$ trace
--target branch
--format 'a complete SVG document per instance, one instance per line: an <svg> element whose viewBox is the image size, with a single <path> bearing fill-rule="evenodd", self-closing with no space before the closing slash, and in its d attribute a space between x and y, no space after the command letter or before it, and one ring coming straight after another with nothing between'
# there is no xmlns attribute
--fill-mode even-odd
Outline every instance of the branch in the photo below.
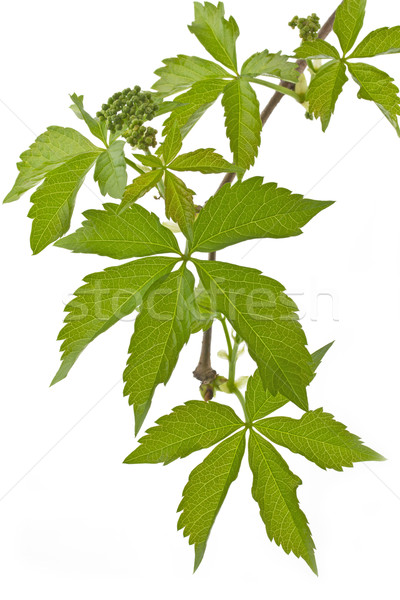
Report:
<svg viewBox="0 0 400 600"><path fill-rule="evenodd" d="M195 378L206 384L211 383L216 376L216 372L211 365L211 353L212 325L208 330L203 333L202 347L199 362L196 368L193 372ZM262 126L264 126L282 99L286 95L278 91L273 94L273 95L261 113ZM336 13L336 10L321 28L318 35L319 39L325 39L332 31ZM218 189L227 183L233 183L236 173L227 173L224 177ZM299 74L305 71L307 64L305 60L297 60ZM281 81L280 85L293 91L296 84ZM216 252L213 252L208 255L208 260L216 260Z"/></svg>

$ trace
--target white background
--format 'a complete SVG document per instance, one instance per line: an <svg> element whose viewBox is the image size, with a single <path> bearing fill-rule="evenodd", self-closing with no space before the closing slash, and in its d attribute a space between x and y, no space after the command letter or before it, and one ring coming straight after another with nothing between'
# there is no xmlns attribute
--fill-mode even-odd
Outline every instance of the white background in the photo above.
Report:
<svg viewBox="0 0 400 600"><path fill-rule="evenodd" d="M29 246L29 194L14 205L2 206L0 223L1 265L1 292L0 517L0 595L8 600L32 597L47 599L171 598L185 599L261 597L325 599L356 597L368 599L397 597L400 523L399 436L400 233L399 162L400 140L373 104L357 100L355 83L347 83L327 133L323 136L319 123L305 120L301 106L286 98L265 127L261 152L252 173L319 200L334 199L337 203L313 220L299 238L244 243L220 253L221 258L260 269L283 282L298 304L311 351L336 339L308 393L312 409L322 406L390 460L383 463L360 464L342 473L324 471L297 455L284 454L303 481L298 494L314 535L320 576L315 578L304 562L286 554L268 539L250 492L251 479L246 459L213 528L203 565L192 577L193 550L176 530L176 508L189 473L202 457L202 452L168 466L123 466L122 461L135 446L132 412L122 394L121 377L133 324L127 319L96 340L83 354L67 379L51 389L48 385L59 365L57 334L62 324L64 306L84 275L115 263L109 258L73 254L53 247L32 258ZM162 58L180 53L206 55L186 27L193 15L192 2L180 0L135 2L25 0L3 6L1 45L1 196L6 195L15 178L17 157L49 124L84 128L69 109L69 93L85 94L86 106L93 113L116 90L137 84L149 89ZM303 1L268 2L226 0L227 14L234 14L240 26L239 60L265 48L290 52L299 40L286 24L297 12L306 15L317 9L323 22L336 7L336 2ZM167 388L158 389L147 425L175 405L199 396L191 371L196 365L200 341L200 334L191 339ZM184 150L211 145L230 158L218 103L187 138ZM369 1L364 33L375 27L400 24L400 6L391 0ZM79 226L81 210L100 206L101 198L90 178L79 194L73 228ZM219 177L185 176L201 204L216 189ZM374 60L400 81L399 55ZM249 374L254 367L249 359L241 360L239 374ZM214 351L224 347L216 328ZM260 100L264 105L269 91L260 87ZM215 364L222 373L227 364L216 358ZM155 200L146 205L157 211Z"/></svg>

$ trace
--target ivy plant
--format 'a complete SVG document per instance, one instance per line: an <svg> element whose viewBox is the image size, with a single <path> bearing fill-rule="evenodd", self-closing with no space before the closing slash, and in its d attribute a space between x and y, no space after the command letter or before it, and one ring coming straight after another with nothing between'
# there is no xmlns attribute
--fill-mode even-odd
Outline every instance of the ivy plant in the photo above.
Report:
<svg viewBox="0 0 400 600"><path fill-rule="evenodd" d="M310 354L294 301L288 297L282 284L257 270L216 260L217 251L249 239L296 237L310 220L331 205L331 201L309 199L257 176L246 176L257 157L263 125L284 95L298 103L309 118L319 119L325 132L349 73L359 86L358 97L375 103L399 134L400 97L391 77L362 59L400 52L400 26L375 30L355 45L363 24L366 0L345 0L320 30L319 17L294 18L289 25L300 30L301 45L290 55L263 49L238 65L236 47L240 31L234 17L225 18L224 4L194 3L195 17L189 29L211 57L179 55L164 60L151 92L137 86L113 94L93 117L85 110L83 95L72 94L72 110L89 130L90 138L69 127L51 126L20 157L18 177L4 202L11 203L33 188L29 216L32 220L31 247L35 255L51 244L78 253L90 253L125 261L86 276L66 308L65 324L60 333L62 361L52 383L64 379L85 347L126 315L137 312L124 375L124 391L134 412L136 435L142 427L157 387L169 381L180 353L192 334L203 332L200 360L194 374L200 381L200 399L188 401L157 420L155 426L149 428L124 463L168 463L202 449L214 447L202 463L193 470L183 491L178 525L195 549L195 570L202 561L212 526L233 481L237 478L246 447L253 478L252 491L268 536L287 552L303 558L316 574L313 538L296 494L300 482L277 449L282 446L323 468L340 471L360 461L378 461L384 459L322 408L309 408L306 391L331 343ZM232 157L224 158L211 147L182 152L184 139L218 97L222 102ZM101 193L113 199L83 213L84 221L80 229L67 235L78 192L92 168ZM225 175L219 190L200 207L194 203L194 193L185 182L187 172ZM228 373L218 373L211 367L211 334L213 323L223 328L227 346ZM240 389L244 380L236 380L236 362L245 347L258 368L249 376L244 394ZM150 191L164 201L166 222L144 207ZM274 95L261 113L256 90L259 85L273 89ZM299 419L272 414L292 402L303 412ZM214 400L217 396L239 400L241 416L227 403ZM162 120L161 143L149 121ZM333 28L341 49L324 40Z"/></svg>

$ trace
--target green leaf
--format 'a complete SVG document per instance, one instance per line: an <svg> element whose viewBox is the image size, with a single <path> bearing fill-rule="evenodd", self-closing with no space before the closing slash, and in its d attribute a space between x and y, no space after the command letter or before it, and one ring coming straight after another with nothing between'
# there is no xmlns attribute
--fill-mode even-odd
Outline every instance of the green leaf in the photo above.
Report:
<svg viewBox="0 0 400 600"><path fill-rule="evenodd" d="M251 422L261 419L274 412L289 402L289 399L280 394L272 395L267 389L265 391L258 368L253 375L249 378L245 395L246 409L248 415ZM312 367L316 371L323 358L333 343L333 341L311 354Z"/></svg>
<svg viewBox="0 0 400 600"><path fill-rule="evenodd" d="M249 239L270 237L279 238L299 235L303 226L322 210L331 205L329 201L323 202L306 199L298 194L292 194L289 190L277 187L275 183L264 183L262 177L254 177L231 186L226 183L214 196L209 199L198 215L194 227L192 251L212 252Z"/></svg>
<svg viewBox="0 0 400 600"><path fill-rule="evenodd" d="M226 160L212 148L206 148L183 154L177 157L173 162L169 164L168 168L177 171L197 171L206 174L235 173L238 169Z"/></svg>
<svg viewBox="0 0 400 600"><path fill-rule="evenodd" d="M183 405L175 407L171 413L160 418L156 421L157 425L146 431L146 435L139 440L140 446L123 461L130 464L147 463L162 463L167 464L179 458L183 458L198 450L210 447L233 433L245 424L242 421L230 407L216 402L190 401Z"/></svg>
<svg viewBox="0 0 400 600"><path fill-rule="evenodd" d="M48 174L45 180L37 190L31 196L32 207L27 215L33 220L30 242L33 253L37 254L68 231L75 204L76 196L83 182L85 177L97 158L99 152L91 152L84 154L78 155Z"/></svg>
<svg viewBox="0 0 400 600"><path fill-rule="evenodd" d="M176 120L181 130L182 139L184 138L203 115L215 102L223 91L226 85L226 81L217 79L199 82L193 85L192 89L175 98L182 105L174 109L164 124L163 136L167 135Z"/></svg>
<svg viewBox="0 0 400 600"><path fill-rule="evenodd" d="M195 1L195 21L189 26L189 30L194 34L209 53L217 60L227 67L237 72L236 41L239 35L239 29L236 22L232 16L227 21L224 17L225 12L223 3L219 2L217 7L207 1L203 5Z"/></svg>
<svg viewBox="0 0 400 600"><path fill-rule="evenodd" d="M216 311L213 309L210 296L200 281L195 290L194 307L193 311L192 326L191 328L192 334L202 330L206 331L212 324L217 315Z"/></svg>
<svg viewBox="0 0 400 600"><path fill-rule="evenodd" d="M159 169L164 167L164 166L161 160L158 156L154 155L133 154L134 158L135 158L143 165L147 167Z"/></svg>
<svg viewBox="0 0 400 600"><path fill-rule="evenodd" d="M280 393L304 410L308 408L306 388L313 377L312 360L306 348L306 338L298 320L295 303L285 295L283 286L275 280L262 276L258 270L220 262L193 260L203 284L211 296L213 306L229 320L234 329L247 344L251 357L257 362L264 387L274 395Z"/></svg>
<svg viewBox="0 0 400 600"><path fill-rule="evenodd" d="M346 54L353 46L363 25L366 6L366 0L343 0L336 10L336 15L333 27L334 31L338 37L344 54Z"/></svg>
<svg viewBox="0 0 400 600"><path fill-rule="evenodd" d="M334 111L337 100L342 90L344 85L348 80L346 73L346 66L341 62L332 62L332 61L322 66L312 80L308 89L307 96L310 111L317 118L321 118L322 127L323 131L326 131Z"/></svg>
<svg viewBox="0 0 400 600"><path fill-rule="evenodd" d="M74 299L64 309L68 313L65 319L65 325L58 336L58 340L63 340L61 347L62 357L62 363L52 382L53 385L65 378L82 351L86 348L88 344L122 318L133 312L141 303L144 294L152 284L170 272L176 263L176 259L164 257L151 257L108 268L101 272L90 274L84 278L85 284L76 290Z"/></svg>
<svg viewBox="0 0 400 600"><path fill-rule="evenodd" d="M222 101L225 113L225 122L227 135L230 141L230 147L234 157L234 161L237 166L245 170L254 164L255 157L258 155L258 148L261 142L261 133L262 125L260 115L260 109L257 97L249 82L242 78L237 78L226 86L223 96Z"/></svg>
<svg viewBox="0 0 400 600"><path fill-rule="evenodd" d="M155 170L143 174L133 180L132 184L127 186L124 193L121 204L121 212L136 202L140 198L142 197L157 185L162 178L163 172L162 170Z"/></svg>
<svg viewBox="0 0 400 600"><path fill-rule="evenodd" d="M98 182L100 190L103 196L107 194L116 199L120 199L123 197L125 188L127 183L127 174L124 150L125 140L116 140L97 158L94 175L94 179Z"/></svg>
<svg viewBox="0 0 400 600"><path fill-rule="evenodd" d="M5 203L14 201L18 199L27 191L43 180L46 174L57 168L72 158L81 154L85 154L91 152L102 152L86 138L74 129L52 126L45 132L38 137L28 150L22 153L20 157L21 161L17 165L19 173L15 183L13 187L4 200Z"/></svg>
<svg viewBox="0 0 400 600"><path fill-rule="evenodd" d="M289 57L280 53L270 53L267 49L262 52L255 53L244 62L240 74L255 77L261 75L275 77L282 80L296 83L299 77L298 66L295 62L290 62Z"/></svg>
<svg viewBox="0 0 400 600"><path fill-rule="evenodd" d="M400 113L400 99L398 95L399 89L393 82L394 80L386 73L373 66L363 63L349 63L348 68L354 80L360 87L358 94L359 98L374 102L395 129L400 137L400 130L398 122L398 116Z"/></svg>
<svg viewBox="0 0 400 600"><path fill-rule="evenodd" d="M239 432L220 443L190 474L188 482L183 491L183 497L177 511L182 511L178 521L178 529L183 529L183 535L190 538L188 543L195 546L195 556L194 571L198 568L203 558L210 533L213 525L230 487L237 477L245 449L245 432Z"/></svg>
<svg viewBox="0 0 400 600"><path fill-rule="evenodd" d="M92 117L84 108L83 102L84 96L82 95L79 96L75 93L69 96L73 102L73 105L70 107L76 115L83 120L84 120L89 129L92 134L103 142L107 147L107 130L105 122L101 122L96 118Z"/></svg>
<svg viewBox="0 0 400 600"><path fill-rule="evenodd" d="M331 58L335 59L340 60L340 55L336 48L326 41L318 38L313 41L307 41L303 42L301 46L297 48L294 52L296 59L318 59Z"/></svg>
<svg viewBox="0 0 400 600"><path fill-rule="evenodd" d="M183 267L169 275L161 282L151 288L144 299L138 316L135 323L135 330L129 348L129 357L124 374L125 389L124 394L129 397L129 404L134 405L135 419L135 430L137 434L148 412L155 389L161 383L167 383L175 367L180 351L187 342L190 335L191 317L190 313L194 287L194 276Z"/></svg>
<svg viewBox="0 0 400 600"><path fill-rule="evenodd" d="M162 61L165 66L156 70L154 73L160 77L152 87L164 97L174 94L190 87L197 82L223 78L231 76L224 68L214 62L197 57L183 55L179 55L175 58L169 58Z"/></svg>
<svg viewBox="0 0 400 600"><path fill-rule="evenodd" d="M291 472L287 464L282 457L271 444L252 430L249 441L249 461L253 476L252 494L260 508L260 515L265 525L269 539L275 541L288 554L292 552L306 561L316 575L317 569L314 553L314 545L305 515L300 508L297 496L297 488L302 482L296 475Z"/></svg>
<svg viewBox="0 0 400 600"><path fill-rule="evenodd" d="M358 58L373 57L377 55L399 53L400 51L400 26L390 27L383 27L371 32L363 39L352 53L349 58Z"/></svg>
<svg viewBox="0 0 400 600"><path fill-rule="evenodd" d="M164 160L166 164L170 163L178 154L182 146L182 136L180 130L179 124L175 121L172 125L160 149L160 153L162 153Z"/></svg>
<svg viewBox="0 0 400 600"><path fill-rule="evenodd" d="M96 254L113 258L120 259L147 256L154 254L173 253L181 253L174 234L161 224L157 216L138 205L134 205L121 213L117 204L105 203L102 210L88 210L83 213L86 220L77 231L58 241L55 245L72 251L76 253L85 253Z"/></svg>
<svg viewBox="0 0 400 600"><path fill-rule="evenodd" d="M167 170L165 176L165 204L166 216L176 222L187 238L190 239L192 234L192 229L195 217L195 210L193 202L193 191L186 187L183 181Z"/></svg>
<svg viewBox="0 0 400 600"><path fill-rule="evenodd" d="M347 431L346 426L335 420L331 414L323 412L323 408L305 413L300 419L294 419L287 417L273 417L257 422L255 426L259 431L273 442L285 447L295 453L300 454L323 469L329 468L341 471L343 467L352 467L354 462L386 460L367 446L364 446L359 437Z"/></svg>

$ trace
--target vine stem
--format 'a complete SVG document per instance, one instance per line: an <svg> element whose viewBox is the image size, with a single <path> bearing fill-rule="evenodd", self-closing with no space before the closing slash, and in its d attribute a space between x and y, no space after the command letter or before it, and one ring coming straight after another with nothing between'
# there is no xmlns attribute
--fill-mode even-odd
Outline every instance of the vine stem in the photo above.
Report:
<svg viewBox="0 0 400 600"><path fill-rule="evenodd" d="M197 366L193 373L194 377L204 383L210 383L217 375L216 371L211 367L211 361L212 325L208 330L203 333L202 347L199 361ZM264 126L284 96L286 95L280 91L276 91L271 98L261 113L261 118L262 126ZM334 12L324 24L321 28L318 35L319 39L325 39L332 31L336 13L336 9ZM235 178L235 173L227 173L224 177L217 191L218 191L227 183L232 183ZM300 74L304 72L308 63L304 60L297 60L297 69ZM289 90L294 91L296 85L288 82L280 81L280 86ZM208 260L216 261L216 252L211 252L208 256Z"/></svg>

